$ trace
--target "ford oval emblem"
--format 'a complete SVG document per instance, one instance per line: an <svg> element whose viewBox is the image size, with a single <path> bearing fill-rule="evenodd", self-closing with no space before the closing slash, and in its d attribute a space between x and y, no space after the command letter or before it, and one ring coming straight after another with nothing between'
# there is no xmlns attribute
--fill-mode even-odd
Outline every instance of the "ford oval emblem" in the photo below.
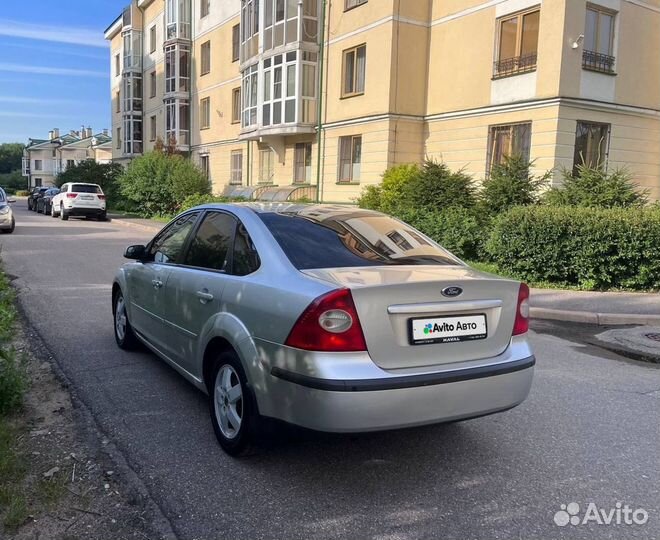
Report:
<svg viewBox="0 0 660 540"><path fill-rule="evenodd" d="M463 289L457 286L451 286L445 288L441 291L442 295L448 297L456 297L462 294L463 293Z"/></svg>

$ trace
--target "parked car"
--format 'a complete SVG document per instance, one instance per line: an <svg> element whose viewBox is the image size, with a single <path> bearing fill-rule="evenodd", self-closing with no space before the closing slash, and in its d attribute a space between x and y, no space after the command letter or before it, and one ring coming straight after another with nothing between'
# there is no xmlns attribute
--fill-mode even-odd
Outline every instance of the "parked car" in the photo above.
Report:
<svg viewBox="0 0 660 540"><path fill-rule="evenodd" d="M119 268L112 289L115 339L120 348L131 349L140 341L208 395L211 420L220 445L233 456L244 451L257 432L261 417L269 417L320 431L351 432L383 430L465 419L507 410L523 402L530 389L535 361L527 336L529 288L523 283L475 271L416 229L382 213L341 206L249 203L241 205L206 205L188 210L169 223L149 244L129 246L124 256L132 261Z"/></svg>
<svg viewBox="0 0 660 540"><path fill-rule="evenodd" d="M6 192L0 187L0 230L3 234L7 233L11 234L15 229L15 221L10 204L15 202L15 199L7 197Z"/></svg>
<svg viewBox="0 0 660 540"><path fill-rule="evenodd" d="M106 206L106 198L100 186L96 184L84 183L66 183L60 187L60 192L51 199L51 217L59 217L63 220L68 220L69 217L77 216L82 217L94 217L103 221L107 219Z"/></svg>
<svg viewBox="0 0 660 540"><path fill-rule="evenodd" d="M28 198L28 209L32 211L36 211L36 201L49 189L46 187L33 187Z"/></svg>
<svg viewBox="0 0 660 540"><path fill-rule="evenodd" d="M51 205L53 197L61 191L57 188L48 188L36 201L36 209L37 213L42 213L45 215L51 213Z"/></svg>

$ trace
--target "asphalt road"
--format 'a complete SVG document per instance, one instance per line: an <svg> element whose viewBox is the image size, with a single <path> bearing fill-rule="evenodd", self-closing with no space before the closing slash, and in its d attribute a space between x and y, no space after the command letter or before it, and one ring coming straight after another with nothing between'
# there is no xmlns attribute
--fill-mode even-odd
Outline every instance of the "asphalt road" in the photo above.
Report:
<svg viewBox="0 0 660 540"><path fill-rule="evenodd" d="M639 363L546 333L531 334L538 361L535 380L529 400L510 412L467 422L353 437L320 435L287 430L276 442L247 459L235 460L225 455L214 440L205 397L150 353L123 353L114 344L110 296L112 279L126 245L146 241L150 234L113 224L72 220L64 222L28 212L22 203L16 203L16 233L0 237L5 268L20 291L21 304L58 363L107 436L116 444L182 539L335 538L410 539L422 538L465 539L478 538L660 538L660 366ZM648 522L643 525L588 524L557 526L553 519L561 504L580 503L582 516L590 501L608 512L618 502L648 511Z"/></svg>

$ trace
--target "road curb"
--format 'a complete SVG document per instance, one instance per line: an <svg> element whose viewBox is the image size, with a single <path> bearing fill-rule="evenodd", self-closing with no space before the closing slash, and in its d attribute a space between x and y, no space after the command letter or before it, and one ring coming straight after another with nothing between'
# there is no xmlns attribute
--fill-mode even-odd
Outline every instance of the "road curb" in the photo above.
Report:
<svg viewBox="0 0 660 540"><path fill-rule="evenodd" d="M117 218L110 217L110 222L121 226L138 229L151 232L159 232L165 224L161 226L155 225L148 225L141 223L137 223L125 219Z"/></svg>
<svg viewBox="0 0 660 540"><path fill-rule="evenodd" d="M530 307L530 317L534 319L553 320L603 326L630 325L660 325L660 315L643 314L598 313L594 312L562 310L536 307Z"/></svg>

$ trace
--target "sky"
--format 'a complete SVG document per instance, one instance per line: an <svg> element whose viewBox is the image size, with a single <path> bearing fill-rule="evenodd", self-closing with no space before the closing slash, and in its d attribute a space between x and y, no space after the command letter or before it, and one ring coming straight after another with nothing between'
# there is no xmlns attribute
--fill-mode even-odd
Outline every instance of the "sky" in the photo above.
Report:
<svg viewBox="0 0 660 540"><path fill-rule="evenodd" d="M104 40L103 33L129 2L128 0L1 0L2 6L0 13L0 142L28 142L29 137L45 139L52 128L59 128L61 134L80 129L83 124L92 128L95 134L110 127L110 73L109 44Z"/></svg>

